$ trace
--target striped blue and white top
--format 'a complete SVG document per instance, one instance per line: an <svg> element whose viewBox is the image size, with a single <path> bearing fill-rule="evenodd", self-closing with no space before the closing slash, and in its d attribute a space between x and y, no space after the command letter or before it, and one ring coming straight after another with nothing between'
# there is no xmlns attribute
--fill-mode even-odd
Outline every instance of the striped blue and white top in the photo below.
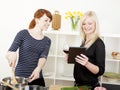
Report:
<svg viewBox="0 0 120 90"><path fill-rule="evenodd" d="M19 31L15 37L15 38L10 48L9 47L9 51L17 51L19 49L18 63L15 70L15 75L18 76L28 78L32 73L32 72L36 67L38 63L39 58L47 58L49 51L49 47L50 49L51 42L50 38L46 37L48 36L43 36L45 37L41 40L37 40L30 35L28 31L29 30L24 29L24 30ZM41 70L40 74L40 78L42 78L43 77L42 72Z"/></svg>

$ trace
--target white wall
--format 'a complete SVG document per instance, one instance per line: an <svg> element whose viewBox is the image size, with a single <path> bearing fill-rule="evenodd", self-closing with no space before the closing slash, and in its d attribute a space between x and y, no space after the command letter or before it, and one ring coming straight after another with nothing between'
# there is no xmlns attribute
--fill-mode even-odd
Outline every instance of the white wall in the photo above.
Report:
<svg viewBox="0 0 120 90"><path fill-rule="evenodd" d="M5 78L3 77L10 76L11 74L10 69L8 65L7 61L5 58L5 54L10 45L11 44L14 37L18 31L22 29L27 28L29 23L33 17L34 12L39 8L45 8L49 10L50 10L53 14L55 10L59 10L61 15L62 15L62 25L61 27L63 32L65 27L68 25L64 25L65 20L64 17L64 13L67 11L80 11L85 12L88 10L93 10L97 13L100 23L100 28L102 33L119 33L120 35L120 29L119 25L120 17L120 9L119 11L120 5L120 0L1 0L0 3L0 32L1 30L0 37L0 75L0 79Z"/></svg>

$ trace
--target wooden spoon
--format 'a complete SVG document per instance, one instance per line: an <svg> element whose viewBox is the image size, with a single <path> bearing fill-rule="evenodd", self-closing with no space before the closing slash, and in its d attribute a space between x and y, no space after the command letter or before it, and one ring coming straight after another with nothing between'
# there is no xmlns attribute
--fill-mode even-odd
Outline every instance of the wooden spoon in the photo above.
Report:
<svg viewBox="0 0 120 90"><path fill-rule="evenodd" d="M12 68L12 73L11 84L18 84L18 83L15 76L14 68Z"/></svg>
<svg viewBox="0 0 120 90"><path fill-rule="evenodd" d="M18 90L19 89L15 87L4 81L2 81L2 83L8 86L14 90Z"/></svg>

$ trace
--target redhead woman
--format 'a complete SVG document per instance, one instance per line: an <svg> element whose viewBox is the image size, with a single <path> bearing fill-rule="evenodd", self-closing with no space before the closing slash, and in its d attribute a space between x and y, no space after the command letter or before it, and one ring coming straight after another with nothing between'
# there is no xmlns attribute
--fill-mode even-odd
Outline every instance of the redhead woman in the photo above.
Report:
<svg viewBox="0 0 120 90"><path fill-rule="evenodd" d="M15 76L23 77L28 78L29 78L29 85L36 85L45 86L45 84L42 72L42 68L43 68L47 60L47 58L49 51L51 43L50 37L44 36L43 31L48 29L49 26L52 20L52 15L49 10L43 9L38 9L34 14L34 16L29 25L29 28L27 29L20 30L16 35L6 55L6 57L8 60L10 67L15 68ZM19 48L19 52L17 56L17 51ZM16 64L17 61L17 66Z"/></svg>

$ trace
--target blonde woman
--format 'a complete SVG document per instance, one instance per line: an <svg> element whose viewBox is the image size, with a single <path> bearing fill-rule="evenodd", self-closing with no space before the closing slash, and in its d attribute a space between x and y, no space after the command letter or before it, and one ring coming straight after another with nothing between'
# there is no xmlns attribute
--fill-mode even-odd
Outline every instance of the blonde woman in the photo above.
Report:
<svg viewBox="0 0 120 90"><path fill-rule="evenodd" d="M97 86L99 86L99 82L98 77L102 75L104 73L105 69L105 47L104 43L100 37L99 34L99 25L97 17L95 12L93 11L89 11L85 13L81 19L80 24L80 30L82 38L82 42L81 47L85 47L86 49L85 54L81 54L76 56L75 61L74 72L75 86L84 86L82 85L90 86L91 88L91 90L95 90L93 89Z"/></svg>

